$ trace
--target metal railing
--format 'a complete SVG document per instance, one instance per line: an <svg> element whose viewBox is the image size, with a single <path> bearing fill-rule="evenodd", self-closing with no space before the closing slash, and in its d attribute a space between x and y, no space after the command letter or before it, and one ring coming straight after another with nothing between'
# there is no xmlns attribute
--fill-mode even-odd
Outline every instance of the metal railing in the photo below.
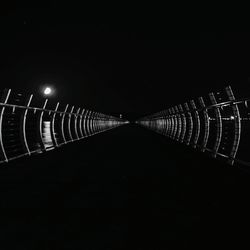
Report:
<svg viewBox="0 0 250 250"><path fill-rule="evenodd" d="M11 89L6 89L0 92L0 163L4 163L21 157L44 152L61 146L70 142L78 141L82 139L117 127L127 123L128 122L116 117L89 110L82 108L77 109L73 106L67 105L63 106L58 102L52 107L48 107L49 103L48 99L43 100L37 107L33 106L33 95L26 96L22 94L17 94L12 92Z"/></svg>
<svg viewBox="0 0 250 250"><path fill-rule="evenodd" d="M250 135L250 108L248 105L250 98L236 99L231 87L227 86L223 91L215 93L209 93L209 95L205 97L200 97L196 100L192 100L183 104L181 104L142 118L137 120L136 123L179 142L196 148L204 152L206 151L214 157L221 157L226 160L229 164L233 165L237 163L250 166L250 158L248 146L249 144L248 139Z"/></svg>

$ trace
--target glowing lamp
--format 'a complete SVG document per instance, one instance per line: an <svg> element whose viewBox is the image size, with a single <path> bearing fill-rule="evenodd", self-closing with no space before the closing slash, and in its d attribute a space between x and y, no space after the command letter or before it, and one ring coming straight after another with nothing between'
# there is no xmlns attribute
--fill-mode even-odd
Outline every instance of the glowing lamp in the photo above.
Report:
<svg viewBox="0 0 250 250"><path fill-rule="evenodd" d="M44 90L44 94L46 95L50 95L52 93L52 89L50 87L46 87Z"/></svg>

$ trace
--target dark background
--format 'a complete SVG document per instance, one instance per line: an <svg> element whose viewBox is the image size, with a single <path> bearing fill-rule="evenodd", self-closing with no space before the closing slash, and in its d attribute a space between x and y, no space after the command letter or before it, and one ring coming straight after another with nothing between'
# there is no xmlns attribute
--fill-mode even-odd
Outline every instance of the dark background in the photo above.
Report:
<svg viewBox="0 0 250 250"><path fill-rule="evenodd" d="M9 87L39 94L40 87L47 83L54 85L57 92L56 98L61 101L70 103L99 111L112 113L129 112L139 114L148 114L211 92L219 90L230 84L236 92L240 90L240 95L245 95L249 89L249 32L237 32L224 29L210 30L198 25L198 19L195 26L180 14L176 16L168 13L157 12L148 10L144 16L142 11L136 14L117 12L115 17L111 16L104 9L102 15L85 6L70 4L66 5L51 0L51 3L34 6L24 5L1 8L0 61L0 77L2 87Z"/></svg>
<svg viewBox="0 0 250 250"><path fill-rule="evenodd" d="M199 249L232 246L239 249L241 244L247 244L250 207L248 201L250 186L249 171L229 166L151 132L133 125L124 127L71 144L45 154L22 159L0 166L1 239L0 249L181 249ZM56 93L53 99L109 114L125 113L129 118L139 117L223 88L230 84L238 97L249 96L249 32L239 32L223 29L215 31L192 25L187 19L169 16L171 10L147 11L121 13L117 10L114 19L103 9L102 15L89 13L89 8L71 3L65 4L51 0L50 4L7 6L1 7L0 38L0 86L25 93L34 93L42 98L40 87L48 83L55 87ZM97 16L102 20L97 22Z"/></svg>

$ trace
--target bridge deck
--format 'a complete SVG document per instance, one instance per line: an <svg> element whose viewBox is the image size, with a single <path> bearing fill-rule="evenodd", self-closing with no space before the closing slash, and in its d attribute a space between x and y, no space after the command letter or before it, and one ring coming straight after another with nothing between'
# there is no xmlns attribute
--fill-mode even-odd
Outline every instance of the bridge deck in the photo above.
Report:
<svg viewBox="0 0 250 250"><path fill-rule="evenodd" d="M132 125L128 125L109 132L90 137L85 140L66 145L57 150L31 157L28 161L23 158L9 163L8 167L0 168L1 202L1 209L6 212L1 213L1 231L5 233L5 239L12 239L9 244L28 247L32 245L35 250L40 243L45 247L54 243L56 249L76 249L80 245L90 249L164 249L165 246L201 249L201 245L213 246L215 242L229 244L240 239L244 233L244 227L250 224L249 212L250 207L246 199L250 185L250 176L248 172L242 173L239 169L231 167L183 145L175 143L165 137Z"/></svg>

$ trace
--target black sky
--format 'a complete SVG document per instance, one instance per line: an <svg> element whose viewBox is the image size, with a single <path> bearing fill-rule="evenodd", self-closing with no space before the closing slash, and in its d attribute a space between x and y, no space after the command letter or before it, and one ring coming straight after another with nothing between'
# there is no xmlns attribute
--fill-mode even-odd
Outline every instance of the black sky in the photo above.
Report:
<svg viewBox="0 0 250 250"><path fill-rule="evenodd" d="M164 19L152 21L152 17L140 19L138 23L129 19L121 22L116 20L98 22L84 17L87 11L80 11L77 7L69 9L65 8L61 9L55 5L36 8L27 6L9 9L2 12L1 20L0 77L1 88L8 87L38 94L39 87L45 83L50 83L56 87L58 100L95 110L108 113L119 112L134 112L142 115L164 109L168 107L208 93L219 90L229 84L243 95L248 90L249 76L249 32L206 31L201 28L191 29L182 25L176 25L175 20Z"/></svg>

